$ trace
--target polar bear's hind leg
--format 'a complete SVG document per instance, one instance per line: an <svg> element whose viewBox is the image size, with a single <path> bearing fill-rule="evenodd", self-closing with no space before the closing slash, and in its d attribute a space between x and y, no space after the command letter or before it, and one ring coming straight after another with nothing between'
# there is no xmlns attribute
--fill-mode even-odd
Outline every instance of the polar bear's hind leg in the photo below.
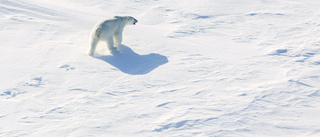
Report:
<svg viewBox="0 0 320 137"><path fill-rule="evenodd" d="M96 47L98 43L99 39L97 38L91 38L91 45L89 51L88 55L89 54L91 56L93 56L96 49Z"/></svg>

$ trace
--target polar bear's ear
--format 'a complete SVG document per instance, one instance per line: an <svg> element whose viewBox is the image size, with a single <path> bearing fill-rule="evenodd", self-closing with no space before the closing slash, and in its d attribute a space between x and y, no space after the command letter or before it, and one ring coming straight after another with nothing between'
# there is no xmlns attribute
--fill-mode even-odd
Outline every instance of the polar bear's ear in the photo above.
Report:
<svg viewBox="0 0 320 137"><path fill-rule="evenodd" d="M115 19L119 21L123 21L122 17L120 16L114 16Z"/></svg>

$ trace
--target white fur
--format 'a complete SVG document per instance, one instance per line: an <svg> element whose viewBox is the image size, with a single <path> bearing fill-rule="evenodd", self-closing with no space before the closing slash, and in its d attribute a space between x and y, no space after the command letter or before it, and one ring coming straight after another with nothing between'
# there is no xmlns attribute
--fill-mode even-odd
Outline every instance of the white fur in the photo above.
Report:
<svg viewBox="0 0 320 137"><path fill-rule="evenodd" d="M126 25L135 25L138 21L134 18L130 16L114 16L113 18L105 20L103 20L97 23L92 30L90 37L91 45L88 54L92 56L94 53L97 45L99 41L104 41L107 43L109 51L113 52L113 51L117 50L117 47L121 44L122 40L122 34L123 30Z"/></svg>

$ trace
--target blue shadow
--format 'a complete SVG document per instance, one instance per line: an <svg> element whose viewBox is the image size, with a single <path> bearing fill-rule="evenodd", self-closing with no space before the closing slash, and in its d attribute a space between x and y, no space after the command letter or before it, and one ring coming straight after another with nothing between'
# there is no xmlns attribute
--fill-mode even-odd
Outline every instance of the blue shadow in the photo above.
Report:
<svg viewBox="0 0 320 137"><path fill-rule="evenodd" d="M95 58L102 60L117 68L121 71L127 74L134 75L143 75L148 73L160 66L167 63L168 61L167 57L166 57L162 55L153 53L146 55L140 55L136 53L130 48L124 45L120 45L118 48L118 51L112 52L112 55L95 56Z"/></svg>

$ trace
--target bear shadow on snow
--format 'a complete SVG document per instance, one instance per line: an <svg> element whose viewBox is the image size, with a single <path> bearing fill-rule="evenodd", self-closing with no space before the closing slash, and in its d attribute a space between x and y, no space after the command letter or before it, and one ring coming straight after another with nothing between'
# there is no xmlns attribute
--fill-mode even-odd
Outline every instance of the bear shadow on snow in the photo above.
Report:
<svg viewBox="0 0 320 137"><path fill-rule="evenodd" d="M162 55L153 53L146 55L140 55L136 53L130 48L122 44L118 46L118 51L112 52L111 54L113 55L105 55L95 56L95 58L102 60L108 63L117 68L121 71L128 74L135 75L141 75L146 74L150 72L160 66L167 63L168 61L167 57L166 57Z"/></svg>

